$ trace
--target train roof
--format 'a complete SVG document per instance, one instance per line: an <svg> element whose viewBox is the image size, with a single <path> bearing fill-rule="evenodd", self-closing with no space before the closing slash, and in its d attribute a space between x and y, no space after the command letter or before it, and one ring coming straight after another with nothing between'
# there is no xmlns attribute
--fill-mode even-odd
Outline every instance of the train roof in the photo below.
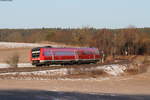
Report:
<svg viewBox="0 0 150 100"><path fill-rule="evenodd" d="M36 50L40 50L42 48L42 49L46 49L59 50L61 49L62 51L62 49L67 50L94 50L98 48L94 48L84 47L75 48L71 47L57 47L47 46L43 46L45 47L37 47L32 49L33 51Z"/></svg>

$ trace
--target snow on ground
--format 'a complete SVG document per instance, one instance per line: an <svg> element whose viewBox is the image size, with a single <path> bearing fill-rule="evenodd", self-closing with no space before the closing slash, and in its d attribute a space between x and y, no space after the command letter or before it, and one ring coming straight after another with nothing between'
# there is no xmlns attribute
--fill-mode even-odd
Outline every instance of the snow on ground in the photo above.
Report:
<svg viewBox="0 0 150 100"><path fill-rule="evenodd" d="M31 47L35 47L46 46L50 46L48 45L55 47L60 47L61 45L47 44L31 43L23 43L9 42L0 42L0 48L20 48Z"/></svg>
<svg viewBox="0 0 150 100"><path fill-rule="evenodd" d="M31 65L33 64L27 63L20 63L19 62L18 67L35 67ZM1 63L0 64L0 68L9 68L10 67L9 64Z"/></svg>
<svg viewBox="0 0 150 100"><path fill-rule="evenodd" d="M125 65L120 65L114 64L112 65L106 65L101 68L105 71L103 72L105 72L110 75L116 76L121 74L125 72L123 71L125 71L127 66Z"/></svg>
<svg viewBox="0 0 150 100"><path fill-rule="evenodd" d="M123 74L126 69L126 65L113 64L111 65L106 65L94 67L91 69L85 69L88 70L102 70L108 74L108 75L117 76ZM1 73L0 75L12 74L15 75L15 74L20 75L63 75L68 74L69 69L63 68L61 69L50 70L40 71L26 72L17 72L5 73ZM25 67L27 65L31 65L27 63L23 63L25 64L19 64L20 67ZM1 67L1 63L0 65ZM2 65L4 65L3 63Z"/></svg>
<svg viewBox="0 0 150 100"><path fill-rule="evenodd" d="M65 75L67 71L67 69L63 68L61 69L48 70L40 71L26 72L15 72L5 73L1 73L0 75L11 75L9 74L13 75L17 75L15 74L20 75Z"/></svg>

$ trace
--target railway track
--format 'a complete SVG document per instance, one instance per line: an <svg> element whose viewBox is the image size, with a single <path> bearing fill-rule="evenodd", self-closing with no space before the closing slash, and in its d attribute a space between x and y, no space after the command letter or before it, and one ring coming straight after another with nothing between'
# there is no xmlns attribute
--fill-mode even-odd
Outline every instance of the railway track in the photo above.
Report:
<svg viewBox="0 0 150 100"><path fill-rule="evenodd" d="M64 68L89 68L93 67L106 65L115 64L128 64L131 62L127 61L121 61L119 62L106 63L100 64L88 64L74 65L65 65L57 66L59 65L47 66L33 67L18 68L2 68L0 69L0 73L4 73L19 72L30 72L37 71L52 70Z"/></svg>

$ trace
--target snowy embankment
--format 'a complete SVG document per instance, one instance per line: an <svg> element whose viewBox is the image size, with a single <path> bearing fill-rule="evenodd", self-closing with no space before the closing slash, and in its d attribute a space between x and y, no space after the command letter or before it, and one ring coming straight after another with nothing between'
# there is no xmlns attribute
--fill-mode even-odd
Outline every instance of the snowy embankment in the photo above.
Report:
<svg viewBox="0 0 150 100"><path fill-rule="evenodd" d="M31 65L33 64L27 63L20 63L19 62L18 67L35 67ZM0 68L10 68L11 66L9 64L1 63L0 64Z"/></svg>
<svg viewBox="0 0 150 100"><path fill-rule="evenodd" d="M27 43L23 43L9 42L0 42L0 47L3 48L15 48L28 47L37 47L42 45L39 44Z"/></svg>
<svg viewBox="0 0 150 100"><path fill-rule="evenodd" d="M1 73L0 75L35 75L33 76L40 75L67 75L68 74L68 70L72 69L70 68L71 69L67 68L61 68L63 69L58 69L50 70L40 71L26 72L17 72L5 73ZM126 69L126 65L113 64L111 65L107 65L99 66L88 69L85 70L101 70L108 74L109 75L113 76L117 76L123 74Z"/></svg>
<svg viewBox="0 0 150 100"><path fill-rule="evenodd" d="M0 42L0 48L21 48L30 47L34 47L47 46L60 47L64 46L65 45L60 46L62 45L49 44L45 44L35 43L23 43L9 42Z"/></svg>
<svg viewBox="0 0 150 100"><path fill-rule="evenodd" d="M110 75L117 76L123 74L127 67L127 65L121 65L116 64L112 65L106 65L101 68L102 67L98 67L104 70L104 72L105 72Z"/></svg>

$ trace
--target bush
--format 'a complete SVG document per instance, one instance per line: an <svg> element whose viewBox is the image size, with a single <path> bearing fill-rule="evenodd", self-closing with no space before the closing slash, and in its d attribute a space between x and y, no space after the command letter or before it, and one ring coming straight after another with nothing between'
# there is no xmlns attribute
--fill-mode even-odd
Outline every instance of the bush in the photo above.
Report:
<svg viewBox="0 0 150 100"><path fill-rule="evenodd" d="M106 76L107 75L104 71L104 70L101 69L97 70L96 69L81 67L83 68L68 68L67 71L67 75L68 73L67 77L70 78L94 78L102 76Z"/></svg>
<svg viewBox="0 0 150 100"><path fill-rule="evenodd" d="M136 74L143 73L147 71L150 64L150 62L149 58L150 60L149 56L138 56L133 59L131 64L129 64L129 66L126 71L130 73L131 74Z"/></svg>
<svg viewBox="0 0 150 100"><path fill-rule="evenodd" d="M9 66L13 68L17 68L18 67L19 59L19 55L16 53L15 53L9 58L8 59L6 62Z"/></svg>

